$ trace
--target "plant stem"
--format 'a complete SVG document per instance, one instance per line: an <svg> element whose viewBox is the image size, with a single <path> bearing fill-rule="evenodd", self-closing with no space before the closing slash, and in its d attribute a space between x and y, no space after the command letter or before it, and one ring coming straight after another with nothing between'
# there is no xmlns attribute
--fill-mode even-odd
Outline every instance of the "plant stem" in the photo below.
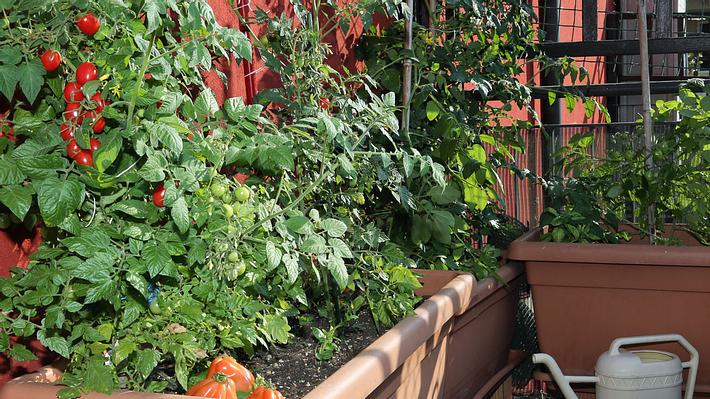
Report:
<svg viewBox="0 0 710 399"><path fill-rule="evenodd" d="M157 36L157 31L152 34L150 43L144 54L142 63L141 68L139 72L137 84L133 91L130 102L128 106L128 112L126 126L126 130L130 133L133 123L133 116L135 108L136 102L139 92L142 87L144 80L144 76L148 67L150 60L150 55L155 44Z"/></svg>

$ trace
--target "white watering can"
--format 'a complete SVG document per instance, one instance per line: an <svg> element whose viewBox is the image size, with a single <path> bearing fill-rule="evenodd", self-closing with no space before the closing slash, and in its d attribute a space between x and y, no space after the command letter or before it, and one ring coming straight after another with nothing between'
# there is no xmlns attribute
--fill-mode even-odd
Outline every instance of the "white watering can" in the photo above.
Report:
<svg viewBox="0 0 710 399"><path fill-rule="evenodd" d="M699 355L696 349L683 337L677 334L662 335L618 338L613 341L609 349L598 358L595 369L595 376L565 376L555 361L550 355L543 353L533 354L533 362L546 365L565 399L578 399L569 383L596 383L596 399L682 399L683 368L689 368L684 399L692 399L698 369ZM682 363L678 356L672 353L653 350L639 350L629 351L621 350L621 346L640 344L660 343L663 342L678 342L690 355L690 360Z"/></svg>

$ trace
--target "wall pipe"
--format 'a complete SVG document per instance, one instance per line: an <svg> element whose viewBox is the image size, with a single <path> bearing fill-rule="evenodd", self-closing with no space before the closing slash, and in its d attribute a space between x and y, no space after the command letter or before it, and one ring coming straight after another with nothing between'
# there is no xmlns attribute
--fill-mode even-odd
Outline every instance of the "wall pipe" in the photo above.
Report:
<svg viewBox="0 0 710 399"><path fill-rule="evenodd" d="M245 104L252 104L254 99L255 91L254 76L253 76L251 63L244 60L242 60L245 88ZM246 14L248 13L249 3L250 0L237 0L237 4L236 11L239 17L240 23L240 31L249 37L246 22ZM253 61L255 54L252 46L252 59Z"/></svg>

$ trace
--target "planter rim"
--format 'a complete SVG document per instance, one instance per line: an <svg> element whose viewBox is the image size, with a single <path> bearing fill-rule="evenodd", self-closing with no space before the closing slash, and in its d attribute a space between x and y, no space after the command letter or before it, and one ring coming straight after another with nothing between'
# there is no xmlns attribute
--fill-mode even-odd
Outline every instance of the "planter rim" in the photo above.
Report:
<svg viewBox="0 0 710 399"><path fill-rule="evenodd" d="M332 399L349 399L357 397L366 397L371 393L413 353L425 342L439 331L443 325L455 316L464 312L474 300L476 282L474 276L467 273L456 276L437 293L426 300L415 310L415 314L401 321L308 393L303 399L327 398Z"/></svg>
<svg viewBox="0 0 710 399"><path fill-rule="evenodd" d="M524 261L535 261L558 262L608 264L651 265L703 267L710 267L710 247L702 246L657 246L637 244L569 243L540 242L539 238L543 229L539 227L526 233L511 244L507 255L509 259Z"/></svg>

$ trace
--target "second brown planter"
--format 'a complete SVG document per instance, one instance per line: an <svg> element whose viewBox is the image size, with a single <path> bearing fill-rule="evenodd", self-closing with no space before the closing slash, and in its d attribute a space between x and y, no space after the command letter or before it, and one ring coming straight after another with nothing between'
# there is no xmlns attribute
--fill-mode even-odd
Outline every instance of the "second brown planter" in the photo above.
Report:
<svg viewBox="0 0 710 399"><path fill-rule="evenodd" d="M679 234L683 246L651 246L638 241L622 244L575 244L539 242L540 230L534 230L515 241L509 249L508 258L525 262L527 278L531 287L540 349L554 357L566 375L593 374L597 357L608 348L614 337L675 333L683 335L700 351L700 363L696 392L703 393L710 392L710 257L710 248L700 245L687 233ZM687 359L687 354L678 345L649 346L647 347L671 351Z"/></svg>

